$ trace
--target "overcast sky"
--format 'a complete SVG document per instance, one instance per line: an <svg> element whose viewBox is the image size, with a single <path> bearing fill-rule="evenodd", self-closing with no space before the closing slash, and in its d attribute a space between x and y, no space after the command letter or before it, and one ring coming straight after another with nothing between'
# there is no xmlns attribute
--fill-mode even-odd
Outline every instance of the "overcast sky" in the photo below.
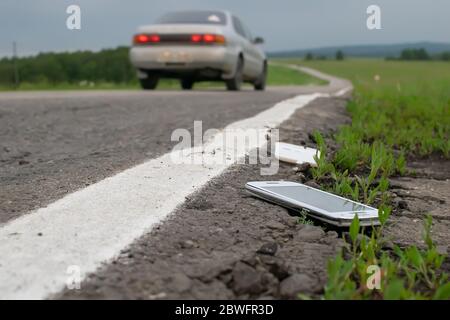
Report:
<svg viewBox="0 0 450 320"><path fill-rule="evenodd" d="M226 9L232 11L243 19L255 35L264 37L266 41L265 50L272 51L291 49L303 49L326 46L360 44L398 43L424 41L450 42L450 0L444 0L125 0L0 0L0 56L11 55L11 41L17 41L20 55L33 54L42 51L60 51L84 49L96 50L130 44L131 37L138 25L151 23L159 16L168 11L186 9ZM366 9L371 4L378 4L381 8L382 30L368 30L366 26ZM81 7L81 30L67 30L66 25L66 7L74 3Z"/></svg>

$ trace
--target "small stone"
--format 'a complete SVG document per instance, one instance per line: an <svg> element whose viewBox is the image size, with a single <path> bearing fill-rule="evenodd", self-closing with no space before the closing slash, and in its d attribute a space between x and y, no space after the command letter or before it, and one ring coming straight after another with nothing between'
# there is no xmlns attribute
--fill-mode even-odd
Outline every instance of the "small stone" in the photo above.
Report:
<svg viewBox="0 0 450 320"><path fill-rule="evenodd" d="M313 180L311 180L304 183L304 184L310 187L318 189L321 189L319 185Z"/></svg>
<svg viewBox="0 0 450 320"><path fill-rule="evenodd" d="M306 293L315 291L316 281L309 276L305 274L294 274L283 280L280 284L280 294L282 298L297 298L298 293Z"/></svg>
<svg viewBox="0 0 450 320"><path fill-rule="evenodd" d="M18 164L19 162L19 165L25 165L31 163L29 161L25 160L19 160Z"/></svg>
<svg viewBox="0 0 450 320"><path fill-rule="evenodd" d="M189 290L192 286L192 280L188 277L185 275L181 273L176 273L172 275L171 275L168 282L168 287L172 288L178 292L185 292Z"/></svg>
<svg viewBox="0 0 450 320"><path fill-rule="evenodd" d="M295 236L296 239L302 241L310 242L312 241L316 241L324 237L325 233L324 230L319 227L310 225L304 225L297 233Z"/></svg>
<svg viewBox="0 0 450 320"><path fill-rule="evenodd" d="M282 223L275 221L272 221L268 222L266 226L267 226L267 228L275 230L282 230L286 228Z"/></svg>
<svg viewBox="0 0 450 320"><path fill-rule="evenodd" d="M153 294L149 295L148 298L150 300L152 300L163 299L167 297L167 294L164 292L159 292L161 293Z"/></svg>
<svg viewBox="0 0 450 320"><path fill-rule="evenodd" d="M262 254L274 256L276 253L278 248L278 244L275 242L270 242L262 245L260 249L257 250L257 253Z"/></svg>
<svg viewBox="0 0 450 320"><path fill-rule="evenodd" d="M234 291L238 294L257 294L263 290L262 281L260 273L253 268L246 264L242 262L238 262L233 269L232 273L233 275L233 287Z"/></svg>
<svg viewBox="0 0 450 320"><path fill-rule="evenodd" d="M290 227L297 227L298 225L298 216L292 216L288 215L282 218L283 223Z"/></svg>
<svg viewBox="0 0 450 320"><path fill-rule="evenodd" d="M181 244L181 247L187 249L193 248L195 244L194 242L190 240L185 240L187 241L183 241Z"/></svg>
<svg viewBox="0 0 450 320"><path fill-rule="evenodd" d="M254 267L258 264L259 260L260 260L258 256L252 253L250 253L242 257L240 261L243 262L248 265L252 267Z"/></svg>

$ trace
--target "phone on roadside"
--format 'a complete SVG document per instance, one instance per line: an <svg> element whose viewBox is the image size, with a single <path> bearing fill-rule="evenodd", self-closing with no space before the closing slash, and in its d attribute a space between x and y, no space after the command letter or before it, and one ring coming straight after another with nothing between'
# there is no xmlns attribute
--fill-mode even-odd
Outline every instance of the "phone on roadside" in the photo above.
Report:
<svg viewBox="0 0 450 320"><path fill-rule="evenodd" d="M349 226L357 214L360 221L360 225L365 226L379 225L378 214L377 209L327 192L298 183L285 181L259 181L257 182L248 182L245 187L250 194L265 200L293 210L305 210L309 216L336 226L343 227Z"/></svg>

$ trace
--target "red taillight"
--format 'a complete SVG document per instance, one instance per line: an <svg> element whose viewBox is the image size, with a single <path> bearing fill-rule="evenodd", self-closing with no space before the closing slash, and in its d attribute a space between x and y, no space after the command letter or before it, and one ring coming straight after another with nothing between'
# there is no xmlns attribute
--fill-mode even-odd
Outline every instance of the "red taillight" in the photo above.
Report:
<svg viewBox="0 0 450 320"><path fill-rule="evenodd" d="M150 38L150 42L152 42L157 43L155 42L160 42L160 37L157 35L151 35Z"/></svg>
<svg viewBox="0 0 450 320"><path fill-rule="evenodd" d="M193 43L197 43L216 44L225 44L225 38L223 35L207 34L193 34L195 35L191 35L191 42Z"/></svg>
<svg viewBox="0 0 450 320"><path fill-rule="evenodd" d="M195 34L191 36L191 41L195 43L201 42L202 40L202 36L197 34Z"/></svg>
<svg viewBox="0 0 450 320"><path fill-rule="evenodd" d="M156 43L160 42L160 36L158 35L151 35L143 34L139 34L134 36L134 41L133 39L134 44L141 44L152 43Z"/></svg>
<svg viewBox="0 0 450 320"><path fill-rule="evenodd" d="M134 38L134 43L145 43L149 41L149 37L147 35L141 34L140 35L136 35Z"/></svg>
<svg viewBox="0 0 450 320"><path fill-rule="evenodd" d="M206 43L211 43L215 42L216 38L215 35L208 34L204 34L206 35L203 35L203 41Z"/></svg>

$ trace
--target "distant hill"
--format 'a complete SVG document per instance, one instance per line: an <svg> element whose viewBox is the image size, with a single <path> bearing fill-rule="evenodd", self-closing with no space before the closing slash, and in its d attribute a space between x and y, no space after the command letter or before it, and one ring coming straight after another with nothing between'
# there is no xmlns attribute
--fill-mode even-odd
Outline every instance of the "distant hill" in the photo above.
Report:
<svg viewBox="0 0 450 320"><path fill-rule="evenodd" d="M273 52L268 53L269 57L300 57L304 56L308 53L311 53L316 56L334 57L337 50L343 51L346 56L361 57L392 57L399 56L402 50L412 48L425 48L429 54L433 55L439 53L450 51L450 43L419 42L415 43L393 44L367 45L336 46L299 50L293 50Z"/></svg>

